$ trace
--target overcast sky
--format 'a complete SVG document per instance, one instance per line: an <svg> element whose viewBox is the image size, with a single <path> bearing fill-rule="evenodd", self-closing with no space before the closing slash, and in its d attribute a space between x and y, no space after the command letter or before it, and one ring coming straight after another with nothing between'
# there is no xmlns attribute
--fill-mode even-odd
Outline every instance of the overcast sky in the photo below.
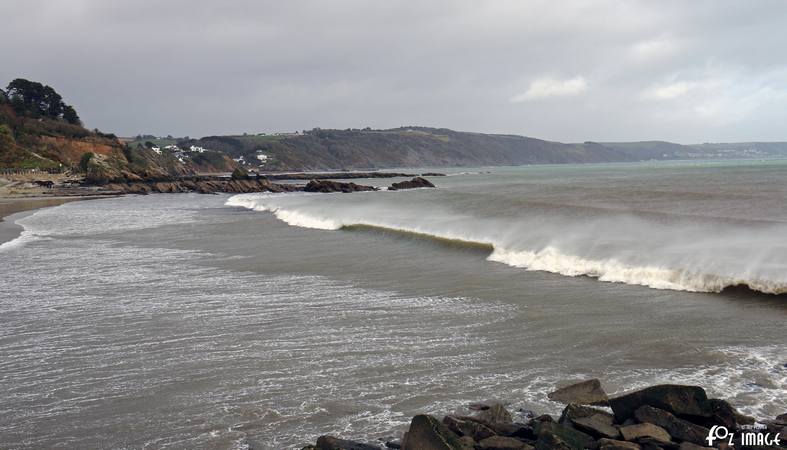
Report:
<svg viewBox="0 0 787 450"><path fill-rule="evenodd" d="M319 1L95 0L2 0L3 25L0 29L0 85L18 76L50 84L74 106L88 126L123 135L143 133L199 136L232 133L356 127L390 128L406 125L438 126L468 131L509 133L570 142L661 139L684 143L759 140L787 140L787 1L725 0L658 1L590 0L447 1L343 0Z"/></svg>

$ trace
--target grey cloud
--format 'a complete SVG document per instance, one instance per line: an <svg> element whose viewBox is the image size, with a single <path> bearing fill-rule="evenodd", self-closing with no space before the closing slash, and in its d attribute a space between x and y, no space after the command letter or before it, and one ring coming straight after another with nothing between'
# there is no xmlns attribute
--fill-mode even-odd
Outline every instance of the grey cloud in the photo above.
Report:
<svg viewBox="0 0 787 450"><path fill-rule="evenodd" d="M392 2L380 0L286 1L208 1L4 0L4 25L0 32L0 82L19 76L50 83L75 105L89 126L126 135L145 133L191 135L301 129L315 127L389 127L416 124L477 131L515 133L562 141L664 139L682 142L749 140L787 140L782 124L787 117L787 62L782 52L787 42L787 3L780 1L580 1L447 1ZM569 80L582 80L582 87L562 86L570 95L546 95L535 101L511 102L512 98L522 97L541 80L553 80L552 89Z"/></svg>

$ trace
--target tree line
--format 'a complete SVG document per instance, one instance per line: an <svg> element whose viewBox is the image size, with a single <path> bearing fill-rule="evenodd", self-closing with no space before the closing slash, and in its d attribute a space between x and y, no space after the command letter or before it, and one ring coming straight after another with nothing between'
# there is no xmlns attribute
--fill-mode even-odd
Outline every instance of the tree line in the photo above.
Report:
<svg viewBox="0 0 787 450"><path fill-rule="evenodd" d="M38 118L47 118L65 121L74 125L81 125L81 121L75 109L64 102L62 96L51 87L40 83L20 78L17 78L9 83L5 90L0 89L0 103L9 103L17 114Z"/></svg>

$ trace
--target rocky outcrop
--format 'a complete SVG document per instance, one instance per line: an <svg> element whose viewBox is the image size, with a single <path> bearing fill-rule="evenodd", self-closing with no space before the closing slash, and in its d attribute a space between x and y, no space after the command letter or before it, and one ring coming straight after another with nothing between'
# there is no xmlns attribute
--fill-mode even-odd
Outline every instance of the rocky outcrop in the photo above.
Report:
<svg viewBox="0 0 787 450"><path fill-rule="evenodd" d="M564 409L558 421L548 414L533 418L533 413L512 415L502 404L473 403L468 407L472 415L447 415L441 421L430 415L418 415L414 417L400 447L406 450L616 450L699 450L708 449L709 426L725 426L731 432L770 433L771 441L777 432L784 432L787 425L787 415L781 415L770 421L764 421L767 427L742 428L743 422L736 421L735 416L746 422L750 419L737 413L725 400L708 399L705 390L696 386L658 385L609 399L614 415L601 409L570 403ZM571 392L574 400L588 399L583 396L591 391L595 400L603 391L597 379L558 390L561 397ZM318 441L318 446L309 446L304 449L366 450L365 444L323 436ZM736 442L732 448L746 450L787 448L783 434L781 446L751 446ZM713 448L729 448L728 443L716 440ZM326 442L344 442L343 446L324 447ZM388 448L398 448L398 443L392 442Z"/></svg>
<svg viewBox="0 0 787 450"><path fill-rule="evenodd" d="M394 183L387 189L390 190L412 189L417 188L433 188L436 186L424 178L420 177L415 177L410 180L396 183Z"/></svg>
<svg viewBox="0 0 787 450"><path fill-rule="evenodd" d="M599 379L593 379L573 384L559 389L548 394L548 399L566 404L571 403L582 405L607 405L608 401L607 395L602 388Z"/></svg>
<svg viewBox="0 0 787 450"><path fill-rule="evenodd" d="M346 193L364 191L375 191L379 189L371 186L359 185L351 182L347 183L328 180L312 180L302 189L306 192L319 192L323 193L340 192Z"/></svg>
<svg viewBox="0 0 787 450"><path fill-rule="evenodd" d="M258 179L253 178L237 180L227 179L183 179L172 181L148 181L117 183L112 183L102 186L103 190L115 193L126 194L139 194L144 195L154 193L187 193L191 192L207 194L218 193L240 193L263 192L289 192L303 190L301 186L282 184L276 184L262 178Z"/></svg>

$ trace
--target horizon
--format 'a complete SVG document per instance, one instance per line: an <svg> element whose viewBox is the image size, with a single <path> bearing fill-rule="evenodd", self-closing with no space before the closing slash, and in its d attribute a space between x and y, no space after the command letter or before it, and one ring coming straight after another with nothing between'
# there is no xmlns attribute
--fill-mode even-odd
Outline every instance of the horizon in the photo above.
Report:
<svg viewBox="0 0 787 450"><path fill-rule="evenodd" d="M679 2L574 2L557 5L544 1L482 3L433 1L418 6L345 0L328 4L250 2L216 5L206 2L102 2L92 0L64 3L13 0L5 7L12 20L0 33L5 63L0 69L2 83L21 77L51 85L75 106L88 126L131 137L140 134L194 136L241 134L250 130L282 130L363 128L388 129L406 124L492 134L513 134L560 142L633 142L657 140L682 144L787 141L782 125L787 117L787 63L776 56L787 41L782 25L787 17L787 4L771 0L747 5L729 1L700 4ZM17 37L33 33L38 37L20 46Z"/></svg>

